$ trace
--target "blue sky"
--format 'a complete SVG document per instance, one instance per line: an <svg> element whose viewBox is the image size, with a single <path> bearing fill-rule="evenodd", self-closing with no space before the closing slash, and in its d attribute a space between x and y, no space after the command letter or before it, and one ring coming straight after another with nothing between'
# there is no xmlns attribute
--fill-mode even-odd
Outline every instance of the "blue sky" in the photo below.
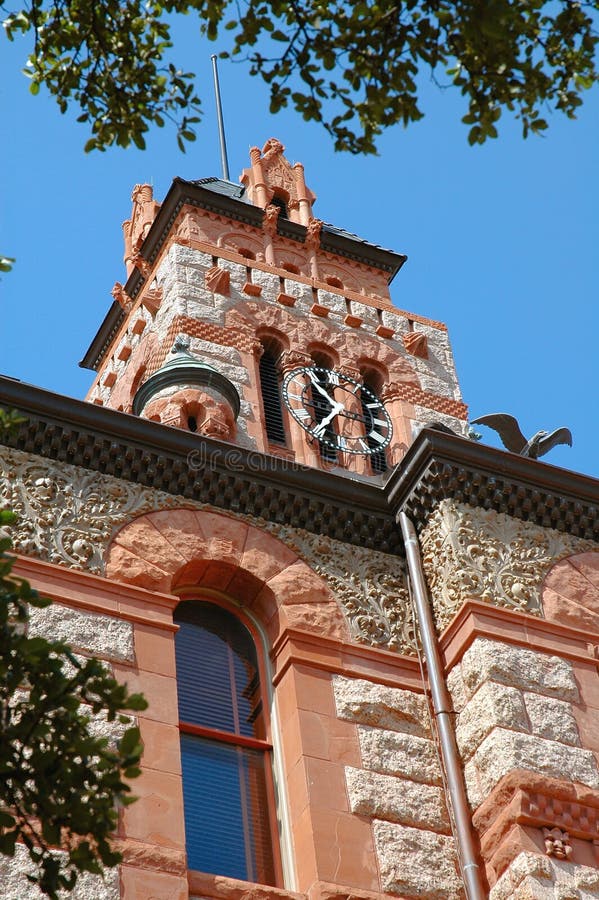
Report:
<svg viewBox="0 0 599 900"><path fill-rule="evenodd" d="M270 116L265 88L239 64L222 63L220 68L232 180L248 162L248 148L273 136L284 142L289 160L304 162L307 184L317 195L316 216L407 255L409 260L392 284L392 299L400 308L444 321L448 325L464 398L473 418L492 411L515 414L526 435L567 424L573 432L574 446L553 449L546 462L599 476L597 407L599 280L597 211L599 204L599 90L589 93L576 122L553 114L546 137L522 140L518 123L502 118L499 139L482 147L469 148L460 118L465 111L459 94L422 82L425 119L406 130L399 126L383 135L379 157L359 158L336 154L324 130L290 112ZM33 98L21 73L25 47L4 42L0 59L0 92L3 164L0 179L3 203L0 250L18 259L15 269L1 280L0 372L72 396L83 398L94 374L77 366L109 307L113 282L124 281L121 223L130 215L130 193L135 183L153 182L156 199L162 199L175 175L190 179L220 174L210 63L214 46L199 39L193 19L178 28L181 65L196 70L206 112L197 140L184 156L177 150L174 129L151 131L146 151L114 149L85 156L86 129L75 123L76 112L63 116L43 91ZM484 428L484 442L496 443L493 434Z"/></svg>

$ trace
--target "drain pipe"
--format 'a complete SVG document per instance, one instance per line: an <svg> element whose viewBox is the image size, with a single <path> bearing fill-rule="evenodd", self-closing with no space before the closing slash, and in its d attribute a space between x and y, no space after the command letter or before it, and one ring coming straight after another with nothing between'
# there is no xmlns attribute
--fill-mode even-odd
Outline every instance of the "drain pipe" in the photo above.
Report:
<svg viewBox="0 0 599 900"><path fill-rule="evenodd" d="M462 770L451 717L452 707L444 675L426 584L422 567L418 538L413 524L404 512L399 512L399 519L406 551L407 564L413 591L413 595L429 679L433 711L437 726L441 753L455 824L456 838L468 900L485 900L486 894L483 888L481 873L474 844L471 826L471 818L467 800Z"/></svg>

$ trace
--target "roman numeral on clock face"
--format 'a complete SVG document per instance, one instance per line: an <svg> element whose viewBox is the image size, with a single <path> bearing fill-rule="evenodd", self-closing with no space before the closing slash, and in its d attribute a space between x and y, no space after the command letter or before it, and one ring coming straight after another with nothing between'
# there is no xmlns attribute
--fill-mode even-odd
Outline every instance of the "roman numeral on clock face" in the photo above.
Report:
<svg viewBox="0 0 599 900"><path fill-rule="evenodd" d="M385 438L375 431L374 430L370 432L369 437L374 440L378 443L381 444L385 442ZM385 424L387 423L382 423Z"/></svg>

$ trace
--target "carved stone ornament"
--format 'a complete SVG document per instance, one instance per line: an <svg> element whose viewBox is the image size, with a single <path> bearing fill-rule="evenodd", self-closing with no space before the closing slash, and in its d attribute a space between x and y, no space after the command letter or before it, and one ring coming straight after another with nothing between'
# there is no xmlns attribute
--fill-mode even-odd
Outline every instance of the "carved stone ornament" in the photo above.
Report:
<svg viewBox="0 0 599 900"><path fill-rule="evenodd" d="M426 335L421 332L410 332L403 335L403 342L406 349L411 355L421 358L426 359L428 358L428 344Z"/></svg>
<svg viewBox="0 0 599 900"><path fill-rule="evenodd" d="M416 639L403 562L397 557L364 549L306 531L265 523L267 528L294 550L322 577L328 582L342 609L348 622L351 636L355 641L411 655L416 654Z"/></svg>
<svg viewBox="0 0 599 900"><path fill-rule="evenodd" d="M229 271L218 266L213 266L205 273L205 285L207 290L225 296L229 295L230 287L230 275Z"/></svg>
<svg viewBox="0 0 599 900"><path fill-rule="evenodd" d="M0 505L15 512L19 521L9 529L15 551L22 554L98 574L102 574L105 550L114 530L140 513L181 505L179 500L164 493L144 488L127 481L66 464L55 462L19 451L3 449L0 476Z"/></svg>
<svg viewBox="0 0 599 900"><path fill-rule="evenodd" d="M543 835L547 856L554 856L559 859L569 860L572 855L572 848L568 832L556 827L551 828L543 827Z"/></svg>
<svg viewBox="0 0 599 900"><path fill-rule="evenodd" d="M482 510L444 499L433 513L421 535L423 562L433 602L436 623L440 630L446 626L466 600L471 599L542 616L541 588L545 575L558 559L591 548L594 544L551 529L540 527L492 510Z"/></svg>
<svg viewBox="0 0 599 900"><path fill-rule="evenodd" d="M9 529L15 552L96 574L103 574L105 557L113 532L142 513L173 508L215 509L208 505L140 486L132 482L4 447L0 461L0 507L14 509L19 521ZM240 519L271 533L301 556L330 586L347 620L354 641L412 654L416 648L412 618L402 561L395 556L371 551L295 528L284 526L248 515L237 515Z"/></svg>
<svg viewBox="0 0 599 900"><path fill-rule="evenodd" d="M275 235L277 231L277 224L280 210L279 207L273 204L268 204L265 209L265 213L263 223L263 228L266 234L270 235L271 237Z"/></svg>
<svg viewBox="0 0 599 900"><path fill-rule="evenodd" d="M123 310L127 311L132 305L133 301L125 292L122 283L116 281L112 289L111 293L114 300L119 303Z"/></svg>
<svg viewBox="0 0 599 900"><path fill-rule="evenodd" d="M320 246L320 238L323 222L316 218L312 217L309 222L306 229L306 244L309 248L318 249Z"/></svg>
<svg viewBox="0 0 599 900"><path fill-rule="evenodd" d="M152 267L150 263L143 257L141 255L139 251L136 251L133 255L131 259L133 264L144 278L147 278L151 271Z"/></svg>

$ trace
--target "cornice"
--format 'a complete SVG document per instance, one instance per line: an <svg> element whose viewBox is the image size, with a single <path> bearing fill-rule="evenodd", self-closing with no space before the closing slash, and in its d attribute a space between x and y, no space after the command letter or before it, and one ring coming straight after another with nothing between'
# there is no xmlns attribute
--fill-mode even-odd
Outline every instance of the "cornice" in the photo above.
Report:
<svg viewBox="0 0 599 900"><path fill-rule="evenodd" d="M248 514L382 552L402 554L401 536L395 522L400 509L407 513L420 531L438 504L445 498L501 513L585 539L599 541L599 480L430 429L424 429L384 485L290 463L289 460L249 450L28 385L0 375L0 406L18 410L27 418L14 436L0 435L0 444L118 477L235 513Z"/></svg>
<svg viewBox="0 0 599 900"><path fill-rule="evenodd" d="M236 513L246 514L325 535L338 540L390 553L399 553L401 540L380 487L366 482L294 464L284 459L252 451L86 402L62 396L0 375L0 406L19 410L26 419L14 435L0 435L0 442L10 447L114 476Z"/></svg>
<svg viewBox="0 0 599 900"><path fill-rule="evenodd" d="M599 541L599 481L593 478L448 434L430 429L424 429L409 449L403 461L392 473L384 488L394 517L403 510L419 528L423 527L434 509L444 499L450 499L479 508L500 512L543 527L551 528L585 539Z"/></svg>

